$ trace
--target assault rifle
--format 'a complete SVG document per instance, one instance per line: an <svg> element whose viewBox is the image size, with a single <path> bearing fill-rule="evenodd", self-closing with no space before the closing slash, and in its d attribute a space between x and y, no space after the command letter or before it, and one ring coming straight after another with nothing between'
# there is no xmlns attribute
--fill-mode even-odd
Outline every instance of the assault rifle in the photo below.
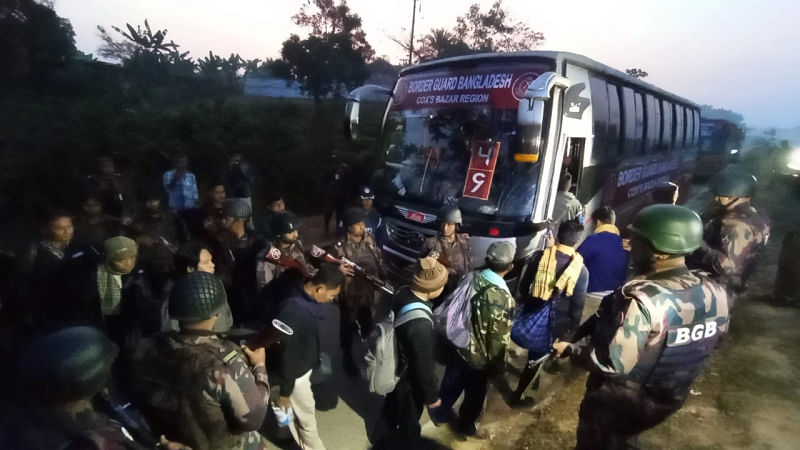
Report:
<svg viewBox="0 0 800 450"><path fill-rule="evenodd" d="M284 267L288 269L296 269L307 279L312 277L313 275L305 264L294 259L283 253L279 248L272 246L267 252L265 258L267 261L276 265Z"/></svg>
<svg viewBox="0 0 800 450"><path fill-rule="evenodd" d="M528 361L527 363L531 368L536 367L536 371L533 377L526 387L523 392L527 392L532 389L536 385L538 389L538 383L541 377L541 374L545 364L544 363L549 360L556 356L555 350L551 350L551 351L541 357L537 359L532 361Z"/></svg>
<svg viewBox="0 0 800 450"><path fill-rule="evenodd" d="M311 249L311 255L326 262L337 264L343 264L352 267L357 274L365 278L378 288L394 296L395 291L394 287L387 282L370 273L364 268L345 257L337 258L314 244Z"/></svg>
<svg viewBox="0 0 800 450"><path fill-rule="evenodd" d="M283 337L293 335L293 330L290 326L278 319L271 320L271 326L267 326L257 331L245 328L233 329L223 335L228 339L238 343L244 345L253 350L259 348L268 348L272 345L280 342Z"/></svg>

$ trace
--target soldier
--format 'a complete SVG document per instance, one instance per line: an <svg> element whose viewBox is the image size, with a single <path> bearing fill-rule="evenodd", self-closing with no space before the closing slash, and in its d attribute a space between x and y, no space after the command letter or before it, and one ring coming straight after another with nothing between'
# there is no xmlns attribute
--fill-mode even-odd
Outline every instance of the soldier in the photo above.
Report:
<svg viewBox="0 0 800 450"><path fill-rule="evenodd" d="M99 253L102 249L103 244L105 240L114 236L119 235L120 231L119 221L115 223L104 215L101 196L96 193L89 193L84 198L82 205L82 213L76 219L74 223L75 231L75 239L90 246Z"/></svg>
<svg viewBox="0 0 800 450"><path fill-rule="evenodd" d="M711 191L714 195L716 208L711 219L704 226L702 246L689 258L689 267L702 269L711 273L712 277L736 292L744 291L746 281L754 267L754 262L759 253L766 245L770 231L770 225L766 218L750 205L750 200L755 193L757 181L753 175L737 170L726 170L715 178L711 186Z"/></svg>
<svg viewBox="0 0 800 450"><path fill-rule="evenodd" d="M299 235L296 216L288 211L273 215L270 226L272 233L272 239L267 247L260 252L257 258L256 273L259 290L290 269L302 278L309 278L314 272L314 268L307 261ZM270 252L274 248L280 250L280 262L269 258Z"/></svg>
<svg viewBox="0 0 800 450"><path fill-rule="evenodd" d="M116 220L120 221L125 225L129 223L130 219L128 216L130 204L130 199L128 195L128 184L123 176L116 172L113 158L108 155L97 157L97 172L89 176L87 179L89 190L99 193L102 200L103 208L104 212Z"/></svg>
<svg viewBox="0 0 800 450"><path fill-rule="evenodd" d="M370 186L363 186L360 190L360 201L362 209L366 212L367 216L365 222L366 230L374 236L378 231L382 221L380 213L374 209L373 205L375 197L374 192Z"/></svg>
<svg viewBox="0 0 800 450"><path fill-rule="evenodd" d="M141 261L151 268L159 280L159 288L174 269L173 257L177 249L179 232L178 219L173 213L164 210L161 206L161 191L156 189L145 189L142 194L143 210L134 220L130 228L133 236L139 245Z"/></svg>
<svg viewBox="0 0 800 450"><path fill-rule="evenodd" d="M263 240L248 228L247 224L251 217L251 207L245 200L238 198L227 201L224 209L225 215L224 223L226 228L222 235L222 247L225 254L219 259L225 263L220 269L228 272L227 277L222 280L230 279L230 283L225 286L233 313L235 323L240 324L249 316L253 309L257 290L256 275L254 271L256 264L256 256L264 248Z"/></svg>
<svg viewBox="0 0 800 450"><path fill-rule="evenodd" d="M350 376L356 376L358 372L356 365L352 357L353 332L358 329L364 339L373 328L373 314L372 309L377 289L375 285L362 276L356 275L351 267L342 264L342 268L347 276L339 303L340 311L340 344L343 351L343 362L345 370ZM363 209L357 208L350 208L345 215L345 225L347 232L345 239L336 243L331 253L338 258L346 258L362 267L369 273L383 279L385 274L381 254L375 242L373 235L365 229L366 225L367 215Z"/></svg>
<svg viewBox="0 0 800 450"><path fill-rule="evenodd" d="M118 353L117 347L97 329L86 327L74 327L64 329L37 339L20 357L16 372L18 377L16 385L23 393L15 404L4 404L0 410L0 447L6 449L45 449L140 450L146 448L164 448L174 450L190 450L181 444L167 441L163 435L159 442L149 435L147 441L134 442L129 429L97 410L93 402L108 384L112 364ZM139 423L138 427L146 430L146 425Z"/></svg>
<svg viewBox="0 0 800 450"><path fill-rule="evenodd" d="M172 436L196 450L212 450L217 449L244 450L265 449L265 441L257 431L261 426L268 408L269 388L265 364L265 348L251 350L221 338L212 330L225 301L225 291L220 281L213 275L203 272L195 272L186 275L176 283L170 295L169 315L179 321L179 331L158 334L141 342L134 356L132 391L139 400L143 412L156 432Z"/></svg>
<svg viewBox="0 0 800 450"><path fill-rule="evenodd" d="M463 277L473 269L470 244L468 234L459 232L463 224L462 213L458 207L445 207L442 212L441 228L438 234L425 240L420 254L421 258L428 256L434 251L438 252L440 261L448 270L448 281L444 293L440 298L444 298L449 293L453 291Z"/></svg>
<svg viewBox="0 0 800 450"><path fill-rule="evenodd" d="M507 242L501 241L490 244L485 258L487 267L473 278L473 289L476 293L470 300L471 304L470 341L468 348L459 350L451 357L444 375L440 391L441 404L439 408L432 411L431 417L436 423L453 421L456 417L452 407L463 391L464 395L454 430L463 435L479 438L486 438L485 433L478 429L477 422L484 409L489 377L491 373L501 373L504 367L506 348L509 342L514 304L514 300L503 277L512 270L515 247Z"/></svg>
<svg viewBox="0 0 800 450"><path fill-rule="evenodd" d="M224 212L223 208L226 203L226 192L224 183L220 180L210 183L206 192L206 198L204 202L200 207L184 210L182 216L187 226L192 239L203 240L210 244L217 239L219 235L224 228Z"/></svg>
<svg viewBox="0 0 800 450"><path fill-rule="evenodd" d="M286 206L282 194L276 191L268 191L265 196L265 202L267 206L266 211L260 215L255 217L255 230L263 236L271 236L270 224L273 216L286 210Z"/></svg>
<svg viewBox="0 0 800 450"><path fill-rule="evenodd" d="M584 323L571 340L575 342L588 333L590 338L587 344L573 344L559 340L552 346L560 357L571 357L572 362L590 371L586 393L580 408L577 441L577 449L610 449L625 448L627 440L660 423L682 406L688 395L690 386L728 325L728 299L725 289L698 271L688 271L684 258L702 245L702 222L696 213L685 207L659 204L646 207L639 212L629 228L632 233L632 260L645 272L604 298L597 313Z"/></svg>

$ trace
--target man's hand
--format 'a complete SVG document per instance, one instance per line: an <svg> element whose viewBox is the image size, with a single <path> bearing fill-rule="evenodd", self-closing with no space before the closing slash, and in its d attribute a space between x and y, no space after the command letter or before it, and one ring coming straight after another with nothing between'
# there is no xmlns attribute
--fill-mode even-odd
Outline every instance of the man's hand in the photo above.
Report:
<svg viewBox="0 0 800 450"><path fill-rule="evenodd" d="M167 440L163 434L160 438L159 444L157 448L164 448L168 450L192 450L191 447L185 445L180 443Z"/></svg>
<svg viewBox="0 0 800 450"><path fill-rule="evenodd" d="M355 275L355 271L353 267L347 264L343 264L345 263L339 265L339 269L345 276L354 277Z"/></svg>
<svg viewBox="0 0 800 450"><path fill-rule="evenodd" d="M277 403L279 407L285 411L288 411L291 406L291 401L290 397L279 396Z"/></svg>
<svg viewBox="0 0 800 450"><path fill-rule="evenodd" d="M441 399L437 399L434 403L427 405L427 407L432 409L437 408L441 406Z"/></svg>
<svg viewBox="0 0 800 450"><path fill-rule="evenodd" d="M570 343L568 342L556 340L553 344L553 348L556 352L556 354L559 358L569 356L567 352L567 354L564 353L570 348Z"/></svg>
<svg viewBox="0 0 800 450"><path fill-rule="evenodd" d="M261 347L254 350L249 349L247 346L242 346L243 350L250 361L251 365L256 366L265 364L266 355L265 348Z"/></svg>

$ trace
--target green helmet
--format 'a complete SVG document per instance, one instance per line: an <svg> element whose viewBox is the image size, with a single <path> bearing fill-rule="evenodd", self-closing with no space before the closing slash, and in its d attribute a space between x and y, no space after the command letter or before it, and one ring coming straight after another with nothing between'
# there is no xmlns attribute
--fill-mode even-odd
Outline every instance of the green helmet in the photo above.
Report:
<svg viewBox="0 0 800 450"><path fill-rule="evenodd" d="M273 215L270 221L270 228L273 235L278 236L290 233L298 229L297 226L297 220L293 213L287 211L283 211Z"/></svg>
<svg viewBox="0 0 800 450"><path fill-rule="evenodd" d="M111 366L117 355L119 348L99 330L89 327L72 327L63 329L36 339L22 356L16 372L27 393L48 404L61 404L90 398L106 386L110 374Z"/></svg>
<svg viewBox="0 0 800 450"><path fill-rule="evenodd" d="M654 249L660 252L670 254L688 254L700 247L703 241L703 224L698 214L691 209L681 206L662 204L656 204L643 208L636 216L632 224L628 227L630 231L638 235L650 243Z"/></svg>
<svg viewBox="0 0 800 450"><path fill-rule="evenodd" d="M735 169L729 169L721 172L714 178L711 184L711 191L715 196L734 197L751 197L755 194L757 183L756 177L747 172Z"/></svg>
<svg viewBox="0 0 800 450"><path fill-rule="evenodd" d="M192 272L179 279L171 290L169 300L169 314L172 319L189 323L198 322L208 319L220 311L226 302L226 294L221 281L212 274L204 272Z"/></svg>
<svg viewBox="0 0 800 450"><path fill-rule="evenodd" d="M458 207L454 206L447 206L442 209L441 217L442 216L441 223L454 223L459 225L463 225L462 212Z"/></svg>

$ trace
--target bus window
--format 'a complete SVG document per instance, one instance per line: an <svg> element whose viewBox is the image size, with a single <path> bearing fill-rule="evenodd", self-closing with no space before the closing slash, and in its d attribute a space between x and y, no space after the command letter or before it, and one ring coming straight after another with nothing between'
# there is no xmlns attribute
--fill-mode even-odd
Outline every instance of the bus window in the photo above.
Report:
<svg viewBox="0 0 800 450"><path fill-rule="evenodd" d="M642 94L637 92L635 95L636 123L634 148L636 153L644 153L644 135L645 115L643 98Z"/></svg>
<svg viewBox="0 0 800 450"><path fill-rule="evenodd" d="M693 110L694 128L695 133L694 134L694 141L693 141L695 146L699 145L699 130L700 122L699 111L697 110Z"/></svg>
<svg viewBox="0 0 800 450"><path fill-rule="evenodd" d="M686 139L685 137L687 147L691 147L695 144L693 142L694 132L694 125L693 112L690 108L685 108L686 118Z"/></svg>
<svg viewBox="0 0 800 450"><path fill-rule="evenodd" d="M606 153L608 123L609 119L608 94L605 80L599 79L591 76L590 83L594 132L594 137L592 154L594 159L598 159Z"/></svg>
<svg viewBox="0 0 800 450"><path fill-rule="evenodd" d="M662 145L664 149L668 151L672 148L673 142L673 104L665 99L662 103L663 130L662 137Z"/></svg>
<svg viewBox="0 0 800 450"><path fill-rule="evenodd" d="M624 154L631 154L635 152L636 132L636 115L634 95L633 90L627 87L622 87L623 115L624 119L623 123L624 129Z"/></svg>
<svg viewBox="0 0 800 450"><path fill-rule="evenodd" d="M646 115L647 119L646 124L646 151L651 152L657 150L659 143L661 123L660 122L660 109L657 105L657 100L651 95L646 95Z"/></svg>
<svg viewBox="0 0 800 450"><path fill-rule="evenodd" d="M621 114L619 90L617 86L607 82L608 94L609 117L607 133L607 139L606 143L609 154L617 155L621 153L622 148L620 136L621 132Z"/></svg>
<svg viewBox="0 0 800 450"><path fill-rule="evenodd" d="M684 121L684 108L680 105L675 105L675 116L674 137L675 149L683 149L684 146L683 141L685 132Z"/></svg>

